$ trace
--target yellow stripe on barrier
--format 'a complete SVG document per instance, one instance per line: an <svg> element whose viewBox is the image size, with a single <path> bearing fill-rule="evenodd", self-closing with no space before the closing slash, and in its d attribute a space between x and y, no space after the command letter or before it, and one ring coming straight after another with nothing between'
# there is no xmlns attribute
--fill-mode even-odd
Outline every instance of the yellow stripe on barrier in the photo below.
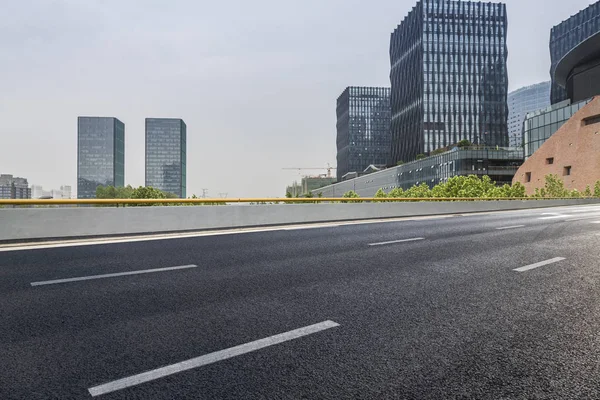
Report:
<svg viewBox="0 0 600 400"><path fill-rule="evenodd" d="M145 204L216 204L239 203L315 203L344 202L348 203L373 202L419 202L428 201L432 202L451 201L499 201L503 200L520 201L549 200L562 200L591 199L595 197L565 198L537 198L533 197L515 198L508 198L504 197L498 198L376 198L371 197L367 198L231 198L225 199L221 198L215 199L0 199L0 205L96 205Z"/></svg>

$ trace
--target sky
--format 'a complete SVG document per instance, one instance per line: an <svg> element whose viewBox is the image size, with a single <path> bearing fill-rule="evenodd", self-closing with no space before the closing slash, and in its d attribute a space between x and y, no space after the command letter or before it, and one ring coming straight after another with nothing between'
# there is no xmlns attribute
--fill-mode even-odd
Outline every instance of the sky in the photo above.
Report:
<svg viewBox="0 0 600 400"><path fill-rule="evenodd" d="M70 184L76 190L77 146L77 115L115 116L125 123L125 184L144 185L144 119L148 117L182 118L187 123L187 195L201 195L204 188L208 197L284 197L285 187L303 175L327 172L282 170L287 167L324 167L336 164L336 99L346 86L389 86L389 41L391 33L415 4L415 0L240 0L218 1L196 0L0 0L0 155L0 172L28 178L30 184L43 185L46 190ZM506 0L508 16L509 90L549 79L550 61L548 43L550 28L594 2L587 0Z"/></svg>

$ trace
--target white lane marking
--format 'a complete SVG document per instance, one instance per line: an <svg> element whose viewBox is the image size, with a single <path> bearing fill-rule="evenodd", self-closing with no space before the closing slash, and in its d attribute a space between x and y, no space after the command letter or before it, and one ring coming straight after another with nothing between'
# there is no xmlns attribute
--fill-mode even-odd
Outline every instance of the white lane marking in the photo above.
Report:
<svg viewBox="0 0 600 400"><path fill-rule="evenodd" d="M183 266L179 266L162 268L154 269L140 270L116 273L78 277L45 281L33 282L32 281L31 286L39 286L73 282L108 278L132 275L152 273L185 269L194 268L198 265L185 265Z"/></svg>
<svg viewBox="0 0 600 400"><path fill-rule="evenodd" d="M94 397L130 387L151 381L178 373L210 364L248 353L271 346L296 339L322 331L339 326L339 324L332 321L325 321L319 323L240 345L208 354L198 357L138 374L89 388L88 391Z"/></svg>
<svg viewBox="0 0 600 400"><path fill-rule="evenodd" d="M308 229L305 225L285 225L283 226L277 226L261 228L249 228L233 229L218 231L208 231L138 236L134 237L103 238L97 239L78 239L63 241L54 241L45 243L33 244L0 245L0 252L20 251L56 248L87 246L152 241L162 240L192 238L199 237L229 235L251 233L272 232L285 230ZM401 222L428 220L444 219L453 217L453 215L438 215L436 216L411 217L371 220L362 220L342 222L335 223L335 226L377 224Z"/></svg>
<svg viewBox="0 0 600 400"><path fill-rule="evenodd" d="M596 224L600 224L600 221L594 221L590 223Z"/></svg>
<svg viewBox="0 0 600 400"><path fill-rule="evenodd" d="M543 266L559 262L565 260L565 258L561 257L557 257L555 258L528 265L518 268L517 268L513 270L519 272L523 272Z"/></svg>
<svg viewBox="0 0 600 400"><path fill-rule="evenodd" d="M589 216L591 217L587 217L573 218L563 220L566 222L571 222L585 220L595 219L599 217L595 216Z"/></svg>
<svg viewBox="0 0 600 400"><path fill-rule="evenodd" d="M595 212L593 213L576 215L564 214L559 214L547 217L541 217L537 219L542 220L547 220L558 219L565 218L563 219L576 218L580 219L591 218L596 218L600 216L599 212Z"/></svg>
<svg viewBox="0 0 600 400"><path fill-rule="evenodd" d="M552 216L547 217L543 217L537 218L540 220L548 220L552 219L567 218L570 216L568 215L561 214L557 214Z"/></svg>
<svg viewBox="0 0 600 400"><path fill-rule="evenodd" d="M512 226L500 227L496 228L496 230L503 230L514 229L524 227L527 225L514 225L516 226Z"/></svg>
<svg viewBox="0 0 600 400"><path fill-rule="evenodd" d="M317 229L331 227L337 227L341 225L339 224L325 224L321 225L317 225L301 226L295 227L283 228L280 230L287 231L301 230L312 229Z"/></svg>
<svg viewBox="0 0 600 400"><path fill-rule="evenodd" d="M392 244L408 242L416 241L425 240L425 238L411 238L409 239L404 239L392 241L383 242L375 243L370 243L369 246L378 246Z"/></svg>

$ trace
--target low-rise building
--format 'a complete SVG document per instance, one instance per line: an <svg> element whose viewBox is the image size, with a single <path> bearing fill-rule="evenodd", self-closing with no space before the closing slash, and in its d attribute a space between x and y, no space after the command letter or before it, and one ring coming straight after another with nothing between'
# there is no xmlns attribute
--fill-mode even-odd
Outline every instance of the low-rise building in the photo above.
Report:
<svg viewBox="0 0 600 400"><path fill-rule="evenodd" d="M294 197L304 196L313 191L320 188L325 186L330 185L336 182L336 177L331 177L319 176L317 177L303 177L300 183L296 181L290 186L286 187L286 194L289 193Z"/></svg>
<svg viewBox="0 0 600 400"><path fill-rule="evenodd" d="M533 194L536 188L544 188L546 175L554 174L563 179L565 188L570 190L575 189L583 192L589 185L593 191L594 183L600 179L600 96L590 100L574 113L574 115L541 144L537 150L522 165L515 176L513 182L521 182L525 186L527 194Z"/></svg>
<svg viewBox="0 0 600 400"><path fill-rule="evenodd" d="M462 176L473 175L482 176L487 175L499 185L511 182L516 172L523 161L523 153L521 148L473 146L469 147L454 147L449 151L436 155L351 179L312 191L316 196L321 192L323 197L340 197L345 193L351 190L355 191L362 197L372 197L380 188L387 192L397 188L408 189L413 186L425 183L430 187L445 182L453 176Z"/></svg>

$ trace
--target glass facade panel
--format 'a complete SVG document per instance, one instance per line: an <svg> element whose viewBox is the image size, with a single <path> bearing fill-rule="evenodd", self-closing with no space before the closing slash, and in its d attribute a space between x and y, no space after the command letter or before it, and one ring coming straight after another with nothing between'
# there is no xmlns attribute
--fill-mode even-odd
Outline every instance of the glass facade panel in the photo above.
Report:
<svg viewBox="0 0 600 400"><path fill-rule="evenodd" d="M391 149L391 163L414 160L417 155L448 146L466 138L475 144L508 146L507 120L508 110L506 101L508 84L506 62L507 57L506 38L506 9L504 4L445 0L420 0L392 34L390 43L391 119L392 144Z"/></svg>
<svg viewBox="0 0 600 400"><path fill-rule="evenodd" d="M362 172L371 165L384 166L389 162L390 142L390 89L381 87L349 87L338 97L336 110L337 118L337 177L340 182L343 176L350 172Z"/></svg>
<svg viewBox="0 0 600 400"><path fill-rule="evenodd" d="M175 195L180 198L186 198L186 125L182 119L147 118L145 132L146 141L145 162L145 185L150 186Z"/></svg>
<svg viewBox="0 0 600 400"><path fill-rule="evenodd" d="M574 113L592 100L590 99L572 105L567 101L527 114L524 125L523 136L525 153L525 157L528 158L550 137L567 121L571 118ZM538 129L536 126L538 121L542 122Z"/></svg>
<svg viewBox="0 0 600 400"><path fill-rule="evenodd" d="M509 108L508 119L509 145L512 147L521 147L523 144L523 123L527 113L544 108L550 105L550 81L541 83L521 88L508 94L508 110Z"/></svg>
<svg viewBox="0 0 600 400"><path fill-rule="evenodd" d="M124 187L124 124L116 118L108 117L78 117L78 133L77 198L82 199L95 198L97 186L102 186Z"/></svg>
<svg viewBox="0 0 600 400"><path fill-rule="evenodd" d="M596 2L558 25L554 26L551 30L550 41L551 68L550 73L552 79L551 96L551 103L555 104L568 99L568 95L566 89L558 85L554 78L554 74L559 61L570 51L586 39L600 31L600 2Z"/></svg>

